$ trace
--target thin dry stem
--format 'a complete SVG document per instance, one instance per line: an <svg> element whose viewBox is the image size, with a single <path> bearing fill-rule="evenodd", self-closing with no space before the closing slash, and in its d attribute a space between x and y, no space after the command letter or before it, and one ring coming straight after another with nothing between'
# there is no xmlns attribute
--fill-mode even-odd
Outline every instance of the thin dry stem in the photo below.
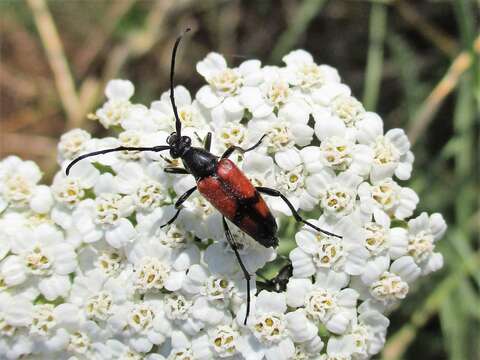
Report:
<svg viewBox="0 0 480 360"><path fill-rule="evenodd" d="M157 1L150 11L149 15L146 20L145 30L140 31L130 38L128 40L126 44L129 50L129 53L135 56L141 55L147 52L161 37L164 29L163 28L166 17L177 4L177 1L171 0Z"/></svg>
<svg viewBox="0 0 480 360"><path fill-rule="evenodd" d="M455 40L449 35L431 23L412 5L406 1L398 0L395 3L397 9L402 18L415 28L427 39L433 43L436 47L449 56L452 57L456 55L458 50L458 46Z"/></svg>
<svg viewBox="0 0 480 360"><path fill-rule="evenodd" d="M413 145L425 131L445 99L456 87L462 75L469 69L473 62L473 55L467 51L463 51L455 58L447 72L441 80L436 86L420 107L420 109L414 117L408 130L408 135L410 140ZM474 53L480 54L480 35L474 40Z"/></svg>
<svg viewBox="0 0 480 360"><path fill-rule="evenodd" d="M86 43L88 46L84 51L80 52L78 59L76 59L76 71L79 77L82 77L104 47L118 23L128 12L137 0L123 0L121 1L114 1L107 11L101 25L92 29L87 37Z"/></svg>
<svg viewBox="0 0 480 360"><path fill-rule="evenodd" d="M84 103L84 108L87 112L92 109L95 104L98 95L105 86L108 81L116 76L127 61L132 56L141 56L147 52L161 39L164 34L165 20L174 8L181 6L186 6L191 1L182 1L176 2L172 0L156 2L150 11L147 19L145 28L138 32L125 42L115 47L111 52L108 61L105 65L103 70L102 79L96 84L96 88L90 88L89 91L90 96L84 98L88 99L87 103Z"/></svg>
<svg viewBox="0 0 480 360"><path fill-rule="evenodd" d="M82 120L81 107L75 88L73 76L70 71L63 47L55 24L50 12L44 0L28 0L27 2L31 9L44 48L51 68L53 72L58 93L68 118L67 127L71 128L80 126Z"/></svg>

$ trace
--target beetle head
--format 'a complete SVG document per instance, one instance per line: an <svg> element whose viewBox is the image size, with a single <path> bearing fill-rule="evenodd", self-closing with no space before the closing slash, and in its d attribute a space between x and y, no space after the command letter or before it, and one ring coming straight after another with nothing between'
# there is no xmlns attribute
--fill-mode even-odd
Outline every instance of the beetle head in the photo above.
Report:
<svg viewBox="0 0 480 360"><path fill-rule="evenodd" d="M181 136L179 139L176 132L174 132L167 138L167 142L170 147L170 154L172 158L178 158L183 156L191 147L191 138L187 136Z"/></svg>

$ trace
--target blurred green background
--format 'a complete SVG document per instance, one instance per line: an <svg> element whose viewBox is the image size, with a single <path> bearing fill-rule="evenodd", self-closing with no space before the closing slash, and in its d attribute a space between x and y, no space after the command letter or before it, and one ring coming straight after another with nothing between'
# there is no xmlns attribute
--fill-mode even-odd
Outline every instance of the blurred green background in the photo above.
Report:
<svg viewBox="0 0 480 360"><path fill-rule="evenodd" d="M168 86L169 57L175 37L187 26L193 27L193 34L185 39L178 62L177 82L186 85L193 93L204 81L195 71L195 64L210 51L222 52L232 66L247 58L260 58L264 63L279 64L283 55L293 48L304 48L312 53L318 63L326 63L338 68L343 80L364 103L366 108L380 113L388 129L394 127L405 128L412 142L416 158L411 186L420 194L421 200L418 211L441 212L449 223L449 230L439 247L445 258L445 266L442 271L419 282L399 309L393 313L388 342L380 359L480 359L480 255L479 250L480 198L479 163L480 75L479 0L378 0L374 1L332 0L249 0L175 0L141 1L137 0L91 1L0 0L0 157L12 154L37 161L45 172L45 182L49 181L56 168L56 144L60 135L72 127L84 127L100 137L106 132L85 116L103 101L103 87L110 78L129 78L136 86L135 101L147 103L157 98Z"/></svg>

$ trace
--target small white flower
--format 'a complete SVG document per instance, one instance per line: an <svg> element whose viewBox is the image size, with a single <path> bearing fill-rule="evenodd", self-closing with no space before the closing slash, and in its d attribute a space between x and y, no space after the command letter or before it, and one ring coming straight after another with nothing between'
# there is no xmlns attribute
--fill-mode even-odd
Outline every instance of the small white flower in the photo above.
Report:
<svg viewBox="0 0 480 360"><path fill-rule="evenodd" d="M355 349L354 352L354 358L366 359L380 352L385 342L387 329L389 325L389 320L379 312L370 306L369 302L367 301L359 306L358 310L359 314L357 319L358 321L350 328L350 334L353 336Z"/></svg>
<svg viewBox="0 0 480 360"><path fill-rule="evenodd" d="M190 339L183 333L179 331L173 331L171 335L171 350L166 360L184 360L195 359L204 360L211 359L213 354L212 353L211 348L208 337L206 334L200 336L196 336Z"/></svg>
<svg viewBox="0 0 480 360"><path fill-rule="evenodd" d="M97 355L98 360L103 359L113 360L117 359L122 360L165 360L165 358L158 354L152 354L146 355L142 353L137 351L131 346L115 339L109 339L105 343L95 344Z"/></svg>
<svg viewBox="0 0 480 360"><path fill-rule="evenodd" d="M139 303L128 302L120 306L115 306L113 310L113 314L108 321L113 331L119 335L137 352L148 352L152 349L153 345L161 345L165 340L169 329L165 327L166 318L164 313L162 301L155 299L146 299Z"/></svg>
<svg viewBox="0 0 480 360"><path fill-rule="evenodd" d="M148 140L148 135L160 131L164 131L169 132L169 127L170 119L164 114L153 107L151 108L141 104L131 104L125 114L120 121L119 125L124 129L127 134L124 139L128 141L128 139L135 141L138 135L141 135L142 142Z"/></svg>
<svg viewBox="0 0 480 360"><path fill-rule="evenodd" d="M133 208L133 199L129 196L122 196L118 194L110 193L103 193L94 200L88 199L82 201L72 215L75 227L82 236L85 243L96 242L105 236L105 240L114 248L119 248L131 241L135 236L135 230L131 222L124 217L131 215Z"/></svg>
<svg viewBox="0 0 480 360"><path fill-rule="evenodd" d="M341 334L345 332L348 326L356 317L356 304L358 296L356 291L348 288L344 289L347 285L349 279L347 275L335 272L327 269L317 272L314 284L310 279L298 279L292 278L287 285L287 305L295 307L304 307L307 317L317 322L323 323L330 332L337 334Z"/></svg>
<svg viewBox="0 0 480 360"><path fill-rule="evenodd" d="M23 212L13 212L7 211L0 216L0 260L6 257L9 253L11 249L12 242L14 241L16 235L24 228L32 226L34 221L29 213ZM44 218L40 214L32 217L35 218Z"/></svg>
<svg viewBox="0 0 480 360"><path fill-rule="evenodd" d="M65 303L57 306L50 304L43 304L35 305L33 310L32 321L29 330L31 336L34 341L34 348L36 352L50 354L64 349L68 346L70 339L69 329L73 326L78 323L80 315L77 307L71 304Z"/></svg>
<svg viewBox="0 0 480 360"><path fill-rule="evenodd" d="M71 292L68 300L79 307L83 312L86 318L99 323L106 322L113 314L115 304L116 305L122 304L133 296L133 287L131 283L131 275L123 274L115 279L109 278L99 270L95 270L84 276L79 275L75 277Z"/></svg>
<svg viewBox="0 0 480 360"><path fill-rule="evenodd" d="M92 356L91 347L92 349L92 338L86 332L80 331L74 331L70 336L69 342L67 346L67 351L74 354L81 356Z"/></svg>
<svg viewBox="0 0 480 360"><path fill-rule="evenodd" d="M158 235L159 235L159 242L164 245L173 249L181 249L185 247L189 243L193 240L193 234L184 230L183 228L178 225L174 223L169 226L165 231L160 231Z"/></svg>
<svg viewBox="0 0 480 360"><path fill-rule="evenodd" d="M11 249L14 255L10 255L3 261L2 271L6 285L18 285L31 278L37 285L41 293L49 300L53 300L60 296L65 296L70 288L70 283L68 279L68 275L76 270L77 266L77 259L73 246L65 242L62 233L53 226L44 223L33 230L29 229L25 229L17 235Z"/></svg>
<svg viewBox="0 0 480 360"><path fill-rule="evenodd" d="M312 140L314 131L308 124L310 112L306 103L301 98L288 103L280 109L277 116L271 114L265 117L252 119L248 124L248 129L253 139L258 139L266 133L267 137L264 141L269 153L273 153L291 148L295 145L302 146L309 145Z"/></svg>
<svg viewBox="0 0 480 360"><path fill-rule="evenodd" d="M54 190L54 196L58 202L64 203L68 206L72 207L82 199L85 195L85 189L82 185L78 179L72 178L57 177L52 186Z"/></svg>
<svg viewBox="0 0 480 360"><path fill-rule="evenodd" d="M59 225L65 229L71 228L73 221L72 216L72 212L79 203L82 200L88 196L88 190L92 189L101 174L90 162L81 162L71 169L70 176L66 177L63 171L56 174L51 187L53 196L57 203L52 210L51 215L52 219Z"/></svg>
<svg viewBox="0 0 480 360"><path fill-rule="evenodd" d="M228 68L225 60L222 55L215 53L209 53L205 59L197 64L197 70L207 81L211 86L214 91L220 95L226 96L231 95L236 95L243 84L241 73L237 70Z"/></svg>
<svg viewBox="0 0 480 360"><path fill-rule="evenodd" d="M274 160L269 156L261 154L255 151L253 151L246 154L243 162L242 163L242 168L245 174L249 179L254 186L261 186L270 187L275 185L275 179L274 177L275 173ZM265 198L268 203L271 199L265 197Z"/></svg>
<svg viewBox="0 0 480 360"><path fill-rule="evenodd" d="M408 225L408 255L412 256L416 264L422 268L422 275L426 275L432 272L440 269L443 265L443 258L442 254L434 252L435 242L441 238L445 232L447 227L442 215L437 213L433 214L429 217L424 211L421 215L416 218L409 220Z"/></svg>
<svg viewBox="0 0 480 360"><path fill-rule="evenodd" d="M294 345L290 333L290 328L288 320L288 314L284 315L287 309L285 295L281 293L273 293L265 291L261 291L252 304L252 308L247 322L247 326L250 332L241 338L239 344L239 350L245 358L252 359L262 359L264 355L268 360L279 359L287 359L294 355ZM245 315L246 307L242 306L241 310L237 314L237 322L242 326Z"/></svg>
<svg viewBox="0 0 480 360"><path fill-rule="evenodd" d="M222 123L217 126L214 131L217 142L221 146L216 150L223 151L232 146L247 147L247 142L249 142L247 138L247 129L243 124L235 122L225 122L227 123Z"/></svg>
<svg viewBox="0 0 480 360"><path fill-rule="evenodd" d="M111 80L107 85L105 92L108 101L103 105L101 109L97 110L96 115L102 125L106 128L120 124L121 120L127 117L132 105L129 99L133 96L134 90L133 84L127 80Z"/></svg>
<svg viewBox="0 0 480 360"><path fill-rule="evenodd" d="M374 153L373 158L373 163L370 176L372 181L375 182L394 175L401 180L406 180L410 178L414 157L410 149L410 143L406 135L402 129L391 129L384 136L383 131L383 122L378 115L372 113L368 113L358 124L358 131L357 138L360 143L368 145L373 148Z"/></svg>
<svg viewBox="0 0 480 360"><path fill-rule="evenodd" d="M312 55L304 50L295 50L284 56L282 60L287 66L285 70L285 74L290 84L301 89L301 91L307 94L311 91L321 88L321 86L331 83L335 83L341 81L337 71L333 68L327 65L317 65L314 61Z"/></svg>
<svg viewBox="0 0 480 360"><path fill-rule="evenodd" d="M377 299L387 301L394 301L398 299L404 299L409 289L407 282L402 281L401 277L390 272L385 272L381 274L379 279L372 284L370 289L373 296Z"/></svg>
<svg viewBox="0 0 480 360"><path fill-rule="evenodd" d="M13 296L3 291L0 295L0 339L4 338L17 336L22 330L31 324L33 311L33 306L29 300L20 296Z"/></svg>
<svg viewBox="0 0 480 360"><path fill-rule="evenodd" d="M287 81L284 76L282 69L271 66L267 66L262 69L263 77L264 81L258 86L246 86L241 89L241 100L251 113L254 118L263 118L269 116L272 112L277 111L283 106L293 100L293 93Z"/></svg>
<svg viewBox="0 0 480 360"><path fill-rule="evenodd" d="M237 68L232 69L227 67L227 63L223 56L217 53L209 53L206 58L197 64L197 71L205 78L209 85L203 86L197 93L196 98L201 105L210 110L213 121L217 123L227 121L236 121L240 120L244 112L244 108L240 103L239 95L240 89L244 86L253 86L261 82L262 76L260 69L260 63L257 59L244 62Z"/></svg>
<svg viewBox="0 0 480 360"><path fill-rule="evenodd" d="M343 95L338 97L334 98L330 105L330 107L332 114L343 121L348 127L352 127L356 125L356 123L360 117L365 111L363 105L356 99L352 96Z"/></svg>
<svg viewBox="0 0 480 360"><path fill-rule="evenodd" d="M340 271L344 266L346 257L342 240L336 237L331 236L327 236L321 233L310 231L306 229L297 233L296 238L298 247L290 253L290 257L293 267L293 273L295 277L307 277L313 275L317 269L326 268L331 268Z"/></svg>
<svg viewBox="0 0 480 360"><path fill-rule="evenodd" d="M28 327L32 322L33 306L29 300L17 295L11 295L4 292L0 294L0 354L6 356L6 359L16 359L26 355L33 351L33 342L28 332Z"/></svg>
<svg viewBox="0 0 480 360"><path fill-rule="evenodd" d="M85 152L87 143L91 139L91 135L86 131L82 129L72 129L61 136L58 146L58 160L60 164L65 160L69 160L74 158L80 155Z"/></svg>
<svg viewBox="0 0 480 360"><path fill-rule="evenodd" d="M406 254L408 242L407 237L407 231L400 227L395 227L391 228L391 219L382 212L376 211L372 220L372 216L363 217L357 210L356 212L344 220L345 225L344 230L344 239L345 247L351 249L355 254L359 252L358 246L362 247L361 251L367 255L366 262L355 262L353 272L351 268L349 273L353 275L361 275L369 264L375 261L379 257L387 257L394 260Z"/></svg>
<svg viewBox="0 0 480 360"><path fill-rule="evenodd" d="M128 130L121 132L118 136L121 146L130 147L138 147L142 146L142 137L143 133L137 130ZM141 153L137 151L123 151L119 152L119 156L123 159L137 160L141 157Z"/></svg>
<svg viewBox="0 0 480 360"><path fill-rule="evenodd" d="M222 358L231 358L238 354L238 343L240 336L239 331L229 325L221 325L216 328L209 331L209 340L214 353L217 357Z"/></svg>
<svg viewBox="0 0 480 360"><path fill-rule="evenodd" d="M106 276L112 278L116 277L127 267L126 257L122 249L118 249L111 247L108 243L99 241L94 243L83 246L77 250L79 262L79 270L81 273L87 275L90 271L99 270Z"/></svg>
<svg viewBox="0 0 480 360"><path fill-rule="evenodd" d="M216 316L220 313L207 304L206 299L202 297L195 301L189 296L185 296L180 293L176 292L175 293L167 294L163 299L164 301L165 321L170 321L171 326L180 330L185 334L192 336L198 335L201 330L208 327L209 323L213 323L213 326L218 325L222 319ZM208 319L213 314L214 319Z"/></svg>
<svg viewBox="0 0 480 360"><path fill-rule="evenodd" d="M315 360L319 358L319 355L318 355L323 348L324 344L319 336L315 336L311 341L309 341L299 344L295 344L295 352L293 358L295 360Z"/></svg>
<svg viewBox="0 0 480 360"><path fill-rule="evenodd" d="M42 213L48 212L52 203L50 192L48 188L37 185L43 175L37 165L31 161L23 161L19 158L15 156L10 156L0 162L0 211L3 211L8 205L16 209L25 209L30 206L35 212ZM43 200L43 204L39 203Z"/></svg>
<svg viewBox="0 0 480 360"><path fill-rule="evenodd" d="M337 175L330 169L324 168L307 179L306 182L307 190L311 195L320 200L320 205L323 210L328 216L337 217L346 216L353 212L356 203L357 193L357 188L363 179L352 171L346 171Z"/></svg>
<svg viewBox="0 0 480 360"><path fill-rule="evenodd" d="M357 279L353 279L351 286L360 293L360 298L365 299L372 298L386 309L390 308L401 300L405 298L409 290L409 283L413 282L420 274L421 270L415 263L412 257L408 256L403 256L394 261L391 265L388 257L379 257L365 267L365 271L361 277L361 282Z"/></svg>
<svg viewBox="0 0 480 360"><path fill-rule="evenodd" d="M95 223L99 225L114 225L120 218L125 217L129 215L131 211L131 199L128 197L123 197L118 194L105 194L96 199L95 210Z"/></svg>
<svg viewBox="0 0 480 360"><path fill-rule="evenodd" d="M344 335L339 337L330 337L328 341L326 350L326 354L322 354L319 359L322 360L352 360L352 355L355 351L354 338L352 335Z"/></svg>
<svg viewBox="0 0 480 360"><path fill-rule="evenodd" d="M216 275L210 274L207 269L198 264L194 264L189 269L187 276L183 285L183 289L188 293L193 295L198 294L204 296L218 307L225 307L229 306L229 301L232 295L234 283L226 277L222 277L220 274Z"/></svg>
<svg viewBox="0 0 480 360"><path fill-rule="evenodd" d="M191 247L187 249L183 249L183 257L179 256L168 247L160 244L156 239L142 238L135 242L131 248L127 249L127 257L134 267L134 282L137 289L140 293L152 292L157 292L164 288L170 291L176 291L181 288L186 275L185 274L186 270L194 263L198 262L199 254L197 247Z"/></svg>
<svg viewBox="0 0 480 360"><path fill-rule="evenodd" d="M33 335L37 335L46 336L52 329L56 325L56 321L54 313L54 306L50 304L44 304L40 305L36 305L33 312L32 319L32 323L30 329L30 333Z"/></svg>
<svg viewBox="0 0 480 360"><path fill-rule="evenodd" d="M311 178L316 173L316 168L312 165L311 161L315 161L315 157L311 147L306 147L300 151L291 149L275 154L275 160L280 169L275 173L276 184L276 188L284 194L291 202L295 207L307 210L312 210L316 204L316 200L307 190L307 185ZM291 211L282 199L278 198L270 198L269 201L273 209L281 212L290 216Z"/></svg>
<svg viewBox="0 0 480 360"><path fill-rule="evenodd" d="M119 193L126 194L131 196L137 209L142 212L150 212L170 201L170 197L165 186L165 175L162 173L162 177L158 178L147 169L144 169L140 164L134 163L126 163L114 167L117 174L115 180L117 189Z"/></svg>
<svg viewBox="0 0 480 360"><path fill-rule="evenodd" d="M405 229L398 227L390 228L390 222L389 218L380 219L377 217L374 222L368 222L363 225L365 232L365 247L370 253L371 258L388 254L392 259L396 259L406 253L407 249L407 241Z"/></svg>
<svg viewBox="0 0 480 360"><path fill-rule="evenodd" d="M318 137L322 134L320 129L327 126L331 123L342 123L346 128L346 133L349 139L355 139L357 132L356 127L358 122L363 118L365 111L362 104L351 95L351 91L349 87L343 84L337 83L329 83L314 92L312 97L316 104L314 107L313 114L316 124L315 126Z"/></svg>
<svg viewBox="0 0 480 360"><path fill-rule="evenodd" d="M360 208L364 213L369 215L377 212L384 213L377 216L392 216L398 219L402 220L412 215L419 201L418 195L410 188L400 186L392 178L387 178L371 184L364 182L358 188L358 195L360 199Z"/></svg>
<svg viewBox="0 0 480 360"><path fill-rule="evenodd" d="M369 146L355 143L355 139L349 128L341 120L322 117L316 120L315 128L315 132L321 143L319 149L319 156L323 165L329 167L335 171L344 171L349 169L353 172L363 177L369 174L373 157L373 151Z"/></svg>
<svg viewBox="0 0 480 360"><path fill-rule="evenodd" d="M23 283L27 279L26 268L20 256L11 255L4 258L0 264L1 289L4 290L10 287L19 285Z"/></svg>
<svg viewBox="0 0 480 360"><path fill-rule="evenodd" d="M181 224L183 228L194 233L197 236L202 239L218 237L220 233L224 234L220 229L219 225L221 224L221 216L217 210L202 196L197 193L192 195L183 205L184 207L176 222ZM165 224L173 215L175 210L171 208L171 212L165 212L163 220ZM190 180L187 176L183 179ZM190 187L190 182L188 186ZM183 193L183 191L178 193Z"/></svg>
<svg viewBox="0 0 480 360"><path fill-rule="evenodd" d="M190 308L193 306L193 302L189 300L180 294L171 294L165 298L165 309L167 318L174 320L186 320L188 317Z"/></svg>
<svg viewBox="0 0 480 360"><path fill-rule="evenodd" d="M182 134L185 133L191 136L195 131L203 138L204 130L208 125L200 109L196 100L193 100L188 90L182 86L177 86L175 89L175 100L180 120L182 124ZM155 101L151 104L151 108L165 116L164 123L162 124L169 133L175 130L175 119L173 109L171 105L170 95L169 91L162 94L160 101ZM194 142L196 137L192 136Z"/></svg>
<svg viewBox="0 0 480 360"><path fill-rule="evenodd" d="M5 359L18 359L27 356L32 353L33 349L33 342L27 331L22 331L14 338L4 339L0 338L0 353L5 355Z"/></svg>
<svg viewBox="0 0 480 360"><path fill-rule="evenodd" d="M352 221L350 217L344 217L338 220L323 216L318 220L308 220L313 224L325 230L337 235L338 236L330 236L306 226L303 227L295 236L298 247L291 251L290 256L290 260L292 261L294 277L305 278L310 277L320 270L330 269L352 275L357 275L362 272L368 258L368 251L360 244L354 240L360 229L356 223Z"/></svg>

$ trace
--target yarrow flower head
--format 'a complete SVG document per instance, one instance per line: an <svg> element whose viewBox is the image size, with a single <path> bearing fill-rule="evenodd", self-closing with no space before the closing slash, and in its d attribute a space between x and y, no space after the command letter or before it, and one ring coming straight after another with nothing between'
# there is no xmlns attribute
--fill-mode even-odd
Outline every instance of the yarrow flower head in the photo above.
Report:
<svg viewBox="0 0 480 360"><path fill-rule="evenodd" d="M324 359L367 359L382 351L389 323L387 313L407 296L416 280L442 268L443 258L435 246L448 228L441 214L414 213L420 198L404 181L411 177L414 157L407 137L402 129L387 129L379 115L366 111L332 66L317 64L310 53L296 49L283 57L284 66L263 66L259 60L247 60L236 66L217 53L210 53L197 64L197 71L207 82L195 94L180 85L174 89L182 135L190 137L193 146L202 147L208 138L211 152L218 155L230 147L248 149L262 139L259 145L247 152L238 151L230 157L254 186L279 190L261 195L279 224L300 219L298 212L316 210L318 218L305 220L290 239L294 247L287 256L277 254L276 248L267 248L228 221L233 240L225 237L221 215L209 200L197 193L175 204L180 195L197 185L193 177L164 172L166 166L184 173L182 160L165 152L119 151L84 159L64 173L71 161L82 154L114 147L150 147L167 144L167 137L177 129L168 91L149 105L135 103L134 86L129 80L112 80L106 85L106 102L90 116L112 132L110 137L100 139L81 129L73 129L60 137L57 157L59 169L50 186L41 184L42 173L36 164L11 155L0 162L0 357L10 359L31 358L184 360L199 359ZM163 227L176 212L176 221ZM250 276L248 287L244 273Z"/></svg>

